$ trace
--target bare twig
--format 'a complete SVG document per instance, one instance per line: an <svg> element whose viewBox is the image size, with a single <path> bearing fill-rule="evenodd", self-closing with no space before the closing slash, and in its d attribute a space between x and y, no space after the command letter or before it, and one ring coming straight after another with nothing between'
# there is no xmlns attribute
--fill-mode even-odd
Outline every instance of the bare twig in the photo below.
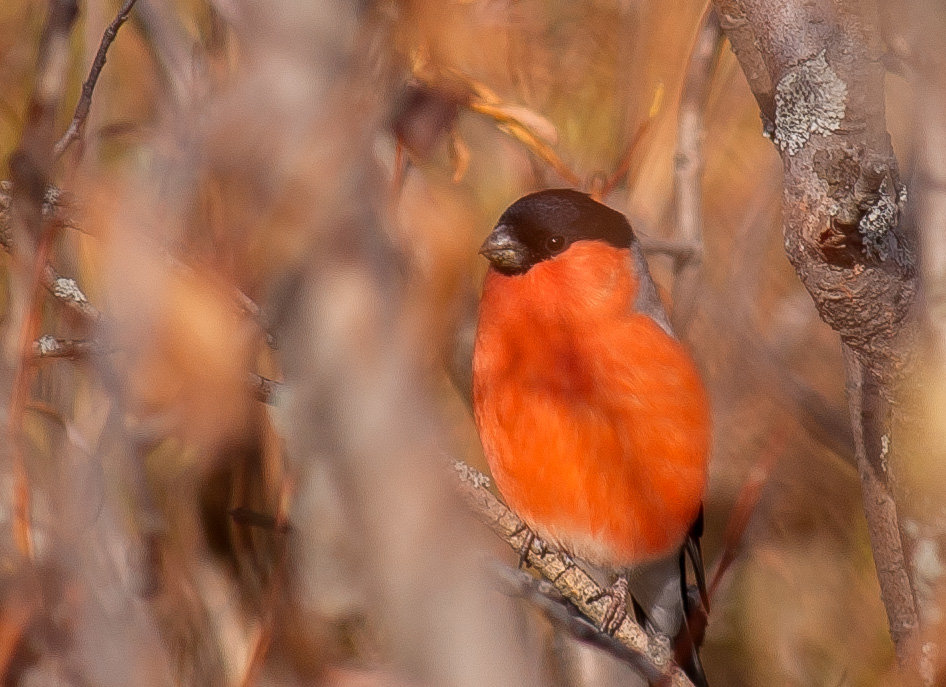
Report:
<svg viewBox="0 0 946 687"><path fill-rule="evenodd" d="M600 626L608 609L607 596L599 585L568 556L545 544L538 556L532 550L527 562L546 579L586 617L594 624ZM487 489L488 477L458 460L455 466L460 476L460 491L478 516L515 551L521 551L529 534L523 522ZM667 684L681 686L691 684L682 671L672 665L672 653L669 645L664 645L648 635L631 617L627 617L613 635L618 642L653 665L669 679Z"/></svg>
<svg viewBox="0 0 946 687"><path fill-rule="evenodd" d="M411 85L408 90L406 109L394 124L397 141L405 147L422 153L439 134L450 132L451 148L455 163L454 181L461 179L467 165L465 145L454 130L458 105L492 119L500 129L519 141L572 186L579 186L582 180L561 158L553 147L558 137L557 131L552 123L542 115L523 106L505 102L484 84L457 69L439 70L423 62L414 65L414 72L421 85ZM409 125L412 113L422 110L427 111L416 131L412 131ZM399 159L395 163L394 188L399 189L403 173L403 162Z"/></svg>
<svg viewBox="0 0 946 687"><path fill-rule="evenodd" d="M711 600L715 598L716 592L722 579L742 549L745 533L761 497L763 490L767 483L784 447L784 437L778 434L771 443L768 449L751 469L741 489L725 529L723 550L709 577L708 594Z"/></svg>
<svg viewBox="0 0 946 687"><path fill-rule="evenodd" d="M10 432L13 455L14 489L14 537L20 552L32 559L33 554L33 542L30 510L31 496L25 457L24 439L22 435L23 415L29 396L29 389L33 374L31 353L33 340L39 327L42 311L42 300L36 295L41 279L42 268L51 249L54 233L50 231L45 231L37 248L32 271L27 284L28 306L19 329L19 351L12 388L9 410Z"/></svg>
<svg viewBox="0 0 946 687"><path fill-rule="evenodd" d="M100 74L105 64L107 51L116 37L118 30L125 22L136 0L125 0L117 15L105 30L88 75L82 87L80 98L76 106L73 118L67 130L54 147L54 153L57 158L62 156L71 144L81 137L85 122L90 110L93 92Z"/></svg>
<svg viewBox="0 0 946 687"><path fill-rule="evenodd" d="M52 151L56 115L62 99L69 62L69 36L78 12L76 0L55 0L49 3L49 9L39 46L34 84L27 109L28 115L18 146L11 155L8 163L13 183L9 213L15 230L22 230L23 235L16 238L21 241L28 240L35 244L43 227L43 212L46 193L51 184L54 161Z"/></svg>
<svg viewBox="0 0 946 687"><path fill-rule="evenodd" d="M745 379L758 385L757 393L769 395L797 420L813 438L851 466L855 467L853 432L851 428L849 414L828 400L788 366L780 351L773 347L753 323L753 314L758 305L755 298L761 287L760 281L763 276L756 267L763 259L768 235L764 228L771 221L770 212L778 201L773 186L769 184L756 192L736 233L737 254L732 259L733 270L726 279L728 292L718 322L731 329L736 349L742 351L747 362ZM732 318L732 312L745 313L744 317Z"/></svg>
<svg viewBox="0 0 946 687"><path fill-rule="evenodd" d="M490 117L495 120L501 129L521 142L572 186L579 186L581 181L577 174L566 164L549 144L530 126L517 117L515 112L480 100L472 100L469 104L469 108L473 111Z"/></svg>
<svg viewBox="0 0 946 687"><path fill-rule="evenodd" d="M709 94L712 77L722 43L722 34L715 10L709 4L703 15L688 62L678 113L677 151L674 158L673 207L675 238L693 249L690 253L678 255L674 261L674 277L672 291L672 322L678 336L684 333L692 315L700 281L700 261L702 254L702 195L704 120L704 111Z"/></svg>
<svg viewBox="0 0 946 687"><path fill-rule="evenodd" d="M256 323L267 346L274 351L278 348L276 338L266 325L263 312L257 303L243 291L234 284L230 284L229 290L234 303L242 314ZM199 269L185 258L176 256L167 250L161 250L160 255L174 269L182 270L194 275L199 275Z"/></svg>
<svg viewBox="0 0 946 687"><path fill-rule="evenodd" d="M36 612L39 605L33 594L21 594L19 598L5 599L0 616L0 676L6 681L10 674L9 669L22 638L29 626L30 620Z"/></svg>
<svg viewBox="0 0 946 687"><path fill-rule="evenodd" d="M267 654L273 641L280 604L280 594L284 593L287 580L287 564L289 557L289 542L285 534L291 530L288 521L288 504L291 499L291 484L284 478L281 484L276 515L273 519L273 530L281 535L272 574L266 594L266 602L263 612L262 625L240 683L240 687L251 687L256 683Z"/></svg>

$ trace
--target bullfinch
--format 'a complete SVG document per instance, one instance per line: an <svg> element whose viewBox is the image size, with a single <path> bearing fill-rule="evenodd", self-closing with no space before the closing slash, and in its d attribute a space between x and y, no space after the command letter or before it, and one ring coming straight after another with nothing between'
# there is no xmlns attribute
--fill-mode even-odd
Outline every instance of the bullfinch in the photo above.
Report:
<svg viewBox="0 0 946 687"><path fill-rule="evenodd" d="M697 686L707 684L697 651L702 631L691 628L688 619L708 608L699 542L710 439L708 400L695 364L673 332L646 263L642 247L625 216L576 190L556 189L529 194L512 204L502 215L480 250L490 263L481 298L473 362L474 418L497 489L534 534L611 576L610 605L605 630L613 631L626 615L629 596L635 615L649 630L674 638L678 662ZM685 580L689 557L700 594L692 593Z"/></svg>

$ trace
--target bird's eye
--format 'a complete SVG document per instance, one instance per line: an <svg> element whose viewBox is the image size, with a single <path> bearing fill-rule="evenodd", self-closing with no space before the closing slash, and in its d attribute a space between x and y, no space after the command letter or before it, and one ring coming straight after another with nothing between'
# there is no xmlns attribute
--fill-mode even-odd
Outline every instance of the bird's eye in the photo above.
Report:
<svg viewBox="0 0 946 687"><path fill-rule="evenodd" d="M565 246L565 238L559 235L555 235L548 238L546 244L547 249L552 253L556 253L562 250Z"/></svg>

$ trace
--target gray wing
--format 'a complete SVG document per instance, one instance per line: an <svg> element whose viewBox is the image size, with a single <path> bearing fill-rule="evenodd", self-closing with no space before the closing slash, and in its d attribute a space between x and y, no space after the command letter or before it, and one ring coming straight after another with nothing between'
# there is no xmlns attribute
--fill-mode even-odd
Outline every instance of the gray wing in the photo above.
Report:
<svg viewBox="0 0 946 687"><path fill-rule="evenodd" d="M703 589L694 597L689 596L684 576L685 572L684 550L676 554L627 570L628 589L632 598L637 619L651 632L656 632L666 636L672 640L675 660L697 687L707 687L707 681L699 655L699 648L705 623L705 609L701 603L701 597L705 599Z"/></svg>
<svg viewBox="0 0 946 687"><path fill-rule="evenodd" d="M657 292L656 286L651 276L641 243L635 235L630 246L632 266L639 280L639 287L633 306L634 310L650 317L670 336L675 336L672 330L669 319Z"/></svg>

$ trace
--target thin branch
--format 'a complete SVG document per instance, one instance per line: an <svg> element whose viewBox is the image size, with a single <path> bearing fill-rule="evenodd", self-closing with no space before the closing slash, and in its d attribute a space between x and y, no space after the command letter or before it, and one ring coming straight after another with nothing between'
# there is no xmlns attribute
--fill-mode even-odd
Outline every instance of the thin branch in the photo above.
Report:
<svg viewBox="0 0 946 687"><path fill-rule="evenodd" d="M887 611L891 634L902 666L906 668L911 657L913 635L919 628L917 603L907 564L899 523L899 513L891 483L890 448L891 404L884 398L880 384L870 374L849 348L844 348L852 424L855 430L855 455L859 474L867 524L883 601Z"/></svg>
<svg viewBox="0 0 946 687"><path fill-rule="evenodd" d="M502 585L502 591L508 595L522 598L540 610L550 622L578 640L602 650L634 668L651 685L659 685L667 681L667 675L663 672L645 655L624 645L613 636L601 631L578 611L551 583L546 580L536 578L524 571L497 564L495 568L496 575Z"/></svg>
<svg viewBox="0 0 946 687"><path fill-rule="evenodd" d="M675 239L692 248L692 252L678 256L674 261L674 276L672 292L672 322L678 335L683 335L692 316L701 279L700 266L703 248L702 203L702 181L704 165L703 146L705 135L704 113L723 38L716 12L709 4L701 20L689 59L680 100L678 115L677 148L674 159L673 198Z"/></svg>
<svg viewBox="0 0 946 687"><path fill-rule="evenodd" d="M51 264L47 264L42 276L42 284L57 300L93 325L100 322L103 317L101 311L92 304L74 279L60 275ZM69 229L82 230L76 222L59 212L65 204L63 200L64 193L58 188L51 186L46 190L42 216L45 220ZM277 346L276 339L263 323L262 309L251 298L238 288L234 286L231 291L234 302L243 314L252 319L258 324L268 347L275 350ZM0 246L9 253L15 249L9 225L10 219L9 211L13 186L8 180L0 181ZM174 268L197 272L192 266L164 251L163 256Z"/></svg>
<svg viewBox="0 0 946 687"><path fill-rule="evenodd" d="M287 565L289 558L289 539L283 535L279 540L271 577L265 595L265 604L262 615L262 627L257 636L242 678L239 683L241 687L251 687L256 684L265 660L273 642L280 610L280 594L284 593L288 575ZM291 500L292 487L290 481L283 477L280 486L280 493L276 515L272 519L273 531L284 535L290 531L288 519L288 505Z"/></svg>
<svg viewBox="0 0 946 687"><path fill-rule="evenodd" d="M414 75L421 85L410 85L405 96L405 110L395 124L396 139L407 148L423 151L435 136L449 132L451 137L451 148L455 158L454 181L461 179L465 168L463 145L455 131L457 107L461 105L472 112L491 118L501 130L518 140L569 184L576 187L581 186L581 179L561 158L553 147L558 138L557 128L546 117L523 106L505 102L483 83L456 69L441 70L423 62L414 65ZM424 121L424 125L413 131L410 127L412 113L423 108L434 115ZM395 166L394 189L399 188L404 164L398 159Z"/></svg>
<svg viewBox="0 0 946 687"><path fill-rule="evenodd" d="M80 98L75 109L73 118L67 130L54 147L54 154L57 158L61 157L71 144L80 138L91 107L92 97L97 81L106 61L107 51L116 37L119 29L126 21L132 8L137 0L125 0L117 15L105 30L88 75L82 87Z"/></svg>
<svg viewBox="0 0 946 687"><path fill-rule="evenodd" d="M773 439L765 452L751 469L741 488L726 526L723 538L724 542L722 552L717 560L709 577L708 594L712 602L724 576L743 548L745 534L751 520L757 509L763 490L768 483L774 468L784 450L785 438L779 433Z"/></svg>
<svg viewBox="0 0 946 687"><path fill-rule="evenodd" d="M534 542L527 562L587 618L594 624L600 626L605 618L609 602L603 589L567 555L545 544L540 546ZM520 552L529 535L525 524L487 489L489 478L458 460L455 466L460 478L459 485L461 493L478 517L484 522L514 550ZM620 644L649 662L667 678L667 684L679 687L692 684L681 670L673 665L671 647L648 635L629 615L612 635Z"/></svg>
<svg viewBox="0 0 946 687"><path fill-rule="evenodd" d="M266 344L271 350L276 350L278 346L275 336L265 324L262 310L258 304L243 291L235 285L230 285L229 290L233 301L243 315L254 321L257 325ZM184 270L195 276L199 274L199 270L183 258L177 257L167 250L160 250L160 256L174 269Z"/></svg>
<svg viewBox="0 0 946 687"><path fill-rule="evenodd" d="M479 100L471 100L468 106L470 110L491 118L498 124L499 128L518 140L549 166L563 179L573 186L580 186L581 180L577 174L567 165L550 145L536 132L535 128L524 122L520 115L519 110L512 110Z"/></svg>
<svg viewBox="0 0 946 687"><path fill-rule="evenodd" d="M40 606L35 593L22 593L3 599L3 612L0 616L0 675L6 683L10 676L10 668L23 637L29 627L30 621L36 613Z"/></svg>
<svg viewBox="0 0 946 687"><path fill-rule="evenodd" d="M92 355L110 352L97 340L59 338L48 334L34 340L31 347L32 357L36 359L69 359L73 360L86 358ZM255 373L248 373L247 378L247 386L256 400L269 405L275 405L283 387L282 383Z"/></svg>
<svg viewBox="0 0 946 687"><path fill-rule="evenodd" d="M856 468L853 433L849 414L814 389L786 363L781 352L771 345L753 323L758 305L755 298L761 287L762 275L756 267L763 259L768 235L765 229L772 220L770 213L778 199L775 195L774 180L757 190L735 235L736 253L731 263L734 268L725 280L728 292L721 311L717 311L717 324L729 327L736 350L743 351L746 364L743 368L745 379L758 387L757 392L769 396L779 404L817 441L851 466ZM732 312L744 313L744 317L732 319Z"/></svg>

